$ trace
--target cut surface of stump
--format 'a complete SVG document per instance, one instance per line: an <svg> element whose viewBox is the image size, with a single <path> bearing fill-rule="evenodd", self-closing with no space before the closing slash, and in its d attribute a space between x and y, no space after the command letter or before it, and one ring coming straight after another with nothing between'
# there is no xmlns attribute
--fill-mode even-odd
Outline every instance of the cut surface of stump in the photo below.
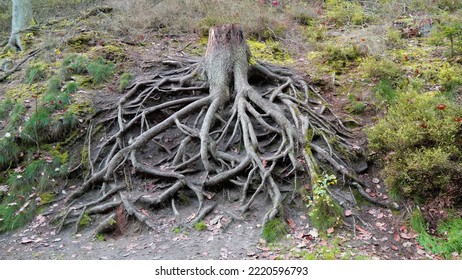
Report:
<svg viewBox="0 0 462 280"><path fill-rule="evenodd" d="M112 113L99 121L106 129L106 136L94 147L90 156L91 175L67 198L68 203L78 201L67 208L66 214L59 217L62 221L81 216L82 212L93 210L92 214L101 213L96 209L124 209L127 214L134 217L149 227L153 227L152 217L156 214L148 215L145 209L155 212L157 207L171 206L174 214L178 213L176 203L178 194L185 191L193 193L198 201L198 209L188 221L196 223L216 207L210 194L218 192L225 188L238 188L240 195L239 199L240 207L232 216L239 217L251 207L260 193L266 194L271 203L262 219L264 223L274 218L281 208L283 197L281 189L288 186L294 188L296 178L304 178L312 184L325 167L337 172L360 188L363 184L355 177L345 156L338 151L349 151L353 153L359 148L352 143L350 132L329 109L323 109L327 104L315 89L286 68L255 61L252 57L241 26L236 24L211 27L205 57L201 59L172 58L159 62L157 70L137 79L119 101ZM100 139L102 135L91 135L90 139ZM146 185L146 180L152 180L154 184ZM99 190L98 197L94 197L95 189Z"/></svg>

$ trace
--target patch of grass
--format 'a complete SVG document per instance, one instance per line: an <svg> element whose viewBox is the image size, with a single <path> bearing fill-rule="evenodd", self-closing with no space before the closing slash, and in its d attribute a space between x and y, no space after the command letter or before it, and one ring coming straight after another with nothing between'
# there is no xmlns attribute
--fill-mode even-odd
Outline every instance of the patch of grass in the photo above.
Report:
<svg viewBox="0 0 462 280"><path fill-rule="evenodd" d="M8 136L8 134L0 138L0 170L4 170L9 168L10 167L19 160L19 155L20 157L21 150L18 144L14 139L14 137L10 134Z"/></svg>
<svg viewBox="0 0 462 280"><path fill-rule="evenodd" d="M42 63L37 62L32 64L27 67L25 73L24 82L28 84L32 84L36 82L40 81L46 78L46 65Z"/></svg>
<svg viewBox="0 0 462 280"><path fill-rule="evenodd" d="M355 114L360 114L364 112L367 107L367 104L362 101L354 95L349 93L348 98L350 104L347 108L348 111Z"/></svg>
<svg viewBox="0 0 462 280"><path fill-rule="evenodd" d="M14 106L10 115L8 124L7 129L8 131L12 131L17 129L20 124L23 120L26 110L25 106L21 103L23 102L17 102Z"/></svg>
<svg viewBox="0 0 462 280"><path fill-rule="evenodd" d="M207 224L203 221L201 221L197 222L194 226L194 228L198 231L204 231L208 228Z"/></svg>
<svg viewBox="0 0 462 280"><path fill-rule="evenodd" d="M263 229L262 234L263 239L265 239L268 243L272 243L284 237L289 231L288 225L281 219L283 218L276 218L267 222Z"/></svg>
<svg viewBox="0 0 462 280"><path fill-rule="evenodd" d="M39 107L30 117L24 124L24 128L22 132L22 137L26 142L37 143L44 139L48 139L47 133L49 126L51 123L51 113L44 107Z"/></svg>
<svg viewBox="0 0 462 280"><path fill-rule="evenodd" d="M103 82L108 81L109 79L113 74L115 67L113 63L105 61L104 59L100 58L95 61L94 61L87 65L87 70L91 77L94 84L99 84Z"/></svg>
<svg viewBox="0 0 462 280"><path fill-rule="evenodd" d="M389 79L381 79L376 86L372 90L380 100L382 100L388 105L394 104L398 97L398 92L395 88L392 83Z"/></svg>
<svg viewBox="0 0 462 280"><path fill-rule="evenodd" d="M452 253L462 253L462 218L457 216L450 217L446 220L440 223L438 227L438 236L433 236L427 233L427 226L421 212L417 209L415 209L412 214L410 222L413 229L419 233L418 241L428 251L442 256L448 259L452 258Z"/></svg>
<svg viewBox="0 0 462 280"><path fill-rule="evenodd" d="M0 120L3 120L9 115L13 108L15 103L14 102L11 98L6 98L6 99L1 101L0 104Z"/></svg>

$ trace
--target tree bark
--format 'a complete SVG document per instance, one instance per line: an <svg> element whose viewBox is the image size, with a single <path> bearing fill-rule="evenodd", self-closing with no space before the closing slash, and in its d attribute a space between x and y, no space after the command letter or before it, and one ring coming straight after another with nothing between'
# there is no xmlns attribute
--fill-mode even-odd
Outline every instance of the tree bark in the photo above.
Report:
<svg viewBox="0 0 462 280"><path fill-rule="evenodd" d="M30 24L33 17L32 12L32 0L13 0L12 13L12 29L10 37L8 44L8 47L21 51L25 49L21 41L20 35L19 33L23 30L29 27Z"/></svg>

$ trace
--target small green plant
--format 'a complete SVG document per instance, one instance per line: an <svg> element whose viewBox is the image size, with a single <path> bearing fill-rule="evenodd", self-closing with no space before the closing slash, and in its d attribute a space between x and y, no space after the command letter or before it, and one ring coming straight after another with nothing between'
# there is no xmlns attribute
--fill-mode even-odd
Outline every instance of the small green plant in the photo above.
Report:
<svg viewBox="0 0 462 280"><path fill-rule="evenodd" d="M130 81L132 77L133 76L129 73L126 72L121 75L119 83L119 91L123 92L127 87L128 86Z"/></svg>
<svg viewBox="0 0 462 280"><path fill-rule="evenodd" d="M268 243L272 243L280 239L286 235L289 231L288 225L281 219L283 218L274 218L266 223L263 229L262 234L263 239L265 239Z"/></svg>
<svg viewBox="0 0 462 280"><path fill-rule="evenodd" d="M324 232L328 229L336 226L341 223L342 211L341 207L332 199L328 192L327 188L338 183L335 175L326 175L321 178L317 180L313 186L313 197L309 201L310 212L309 213L310 219L316 229L317 228L320 232Z"/></svg>
<svg viewBox="0 0 462 280"><path fill-rule="evenodd" d="M178 234L182 233L182 231L181 227L178 226L174 228L173 231L174 233Z"/></svg>
<svg viewBox="0 0 462 280"><path fill-rule="evenodd" d="M94 84L100 84L100 83L108 80L112 75L115 68L115 66L113 63L105 61L103 58L98 58L96 61L92 62L87 66L87 70L91 77Z"/></svg>
<svg viewBox="0 0 462 280"><path fill-rule="evenodd" d="M366 108L367 108L367 104L362 101L358 98L353 95L354 94L349 94L348 97L349 103L350 103L348 107L347 108L348 111L355 114L359 114L363 113Z"/></svg>
<svg viewBox="0 0 462 280"><path fill-rule="evenodd" d="M32 142L38 144L42 140L47 138L47 133L49 126L51 122L51 114L45 107L41 107L36 110L24 124L24 128L22 132L23 139L28 142Z"/></svg>
<svg viewBox="0 0 462 280"><path fill-rule="evenodd" d="M86 227L90 225L92 221L91 217L86 213L82 216L82 217L80 221L79 222L79 227Z"/></svg>
<svg viewBox="0 0 462 280"><path fill-rule="evenodd" d="M101 242L106 241L106 239L104 235L105 234L99 233L95 236L95 238L96 240Z"/></svg>
<svg viewBox="0 0 462 280"><path fill-rule="evenodd" d="M14 101L10 98L8 98L0 102L0 120L4 120L10 113L12 110L14 106Z"/></svg>
<svg viewBox="0 0 462 280"><path fill-rule="evenodd" d="M16 102L11 112L8 123L7 130L10 131L16 130L22 121L24 117L26 110L25 105L20 102Z"/></svg>
<svg viewBox="0 0 462 280"><path fill-rule="evenodd" d="M40 81L46 78L46 65L37 62L32 64L26 68L24 81L28 84L32 84L36 82Z"/></svg>
<svg viewBox="0 0 462 280"><path fill-rule="evenodd" d="M194 228L198 231L203 231L207 229L208 228L207 224L203 221L201 221L197 222L194 226Z"/></svg>
<svg viewBox="0 0 462 280"><path fill-rule="evenodd" d="M6 135L0 138L0 170L4 170L12 166L13 164L14 163L18 161L20 154L21 150L18 144L14 139L15 138L11 135L12 134L7 132Z"/></svg>

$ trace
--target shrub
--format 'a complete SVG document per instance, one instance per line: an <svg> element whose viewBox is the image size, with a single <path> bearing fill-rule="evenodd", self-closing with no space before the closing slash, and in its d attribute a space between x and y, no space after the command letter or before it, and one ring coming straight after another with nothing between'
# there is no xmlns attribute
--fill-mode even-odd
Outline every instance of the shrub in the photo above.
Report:
<svg viewBox="0 0 462 280"><path fill-rule="evenodd" d="M24 124L24 128L22 132L22 138L27 142L32 142L37 143L41 140L48 138L48 129L51 122L51 114L45 107L41 107L36 110Z"/></svg>
<svg viewBox="0 0 462 280"><path fill-rule="evenodd" d="M343 72L347 68L357 63L364 54L357 45L353 44L349 44L337 42L328 42L322 46L323 48L323 57L328 65L339 74Z"/></svg>
<svg viewBox="0 0 462 280"><path fill-rule="evenodd" d="M431 92L420 94L411 91L400 95L395 104L390 107L386 116L367 132L371 149L380 152L385 158L385 166L382 173L388 186L392 188L392 193L402 196L425 200L434 198L439 195L444 195L451 185L460 185L457 179L457 171L462 165L460 144L462 140L461 126L462 118L462 109L442 94Z"/></svg>
<svg viewBox="0 0 462 280"><path fill-rule="evenodd" d="M367 78L382 79L386 79L390 81L394 81L402 76L403 72L397 64L391 60L384 58L378 58L371 56L367 56L363 61L361 65L362 71L364 72L364 76Z"/></svg>

